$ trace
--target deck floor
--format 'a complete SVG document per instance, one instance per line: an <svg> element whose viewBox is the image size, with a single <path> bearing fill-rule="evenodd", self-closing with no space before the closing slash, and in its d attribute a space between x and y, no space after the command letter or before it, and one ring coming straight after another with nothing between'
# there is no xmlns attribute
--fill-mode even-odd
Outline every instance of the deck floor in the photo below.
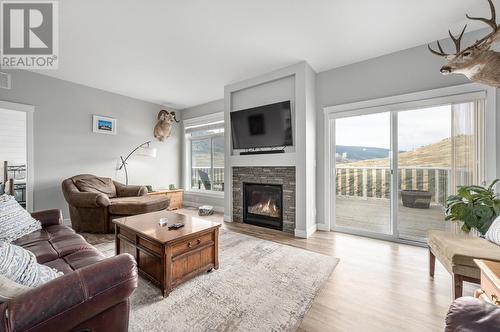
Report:
<svg viewBox="0 0 500 332"><path fill-rule="evenodd" d="M336 197L336 225L360 230L378 233L389 234L391 229L390 218L390 200L371 198L366 199L343 197ZM400 200L398 211L398 223L399 236L406 239L425 240L428 229L447 230L450 224L444 221L444 214L442 206L432 203L429 209L421 209L404 207Z"/></svg>

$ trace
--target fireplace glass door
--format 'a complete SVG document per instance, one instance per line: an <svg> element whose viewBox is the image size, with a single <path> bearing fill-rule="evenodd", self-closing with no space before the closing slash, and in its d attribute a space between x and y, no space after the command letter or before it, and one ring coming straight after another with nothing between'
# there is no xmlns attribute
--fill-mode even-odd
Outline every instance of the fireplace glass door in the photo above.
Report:
<svg viewBox="0 0 500 332"><path fill-rule="evenodd" d="M283 213L282 208L282 185L258 184L253 184L245 183L244 188L243 213L244 222L275 229L282 229L282 217Z"/></svg>

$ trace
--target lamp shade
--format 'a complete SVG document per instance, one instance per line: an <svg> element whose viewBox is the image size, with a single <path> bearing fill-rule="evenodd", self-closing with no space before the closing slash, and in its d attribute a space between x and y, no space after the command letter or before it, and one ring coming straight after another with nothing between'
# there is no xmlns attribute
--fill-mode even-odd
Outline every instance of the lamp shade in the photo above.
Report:
<svg viewBox="0 0 500 332"><path fill-rule="evenodd" d="M150 147L146 146L148 147L141 147L137 153L138 155L152 158L156 158L157 153L157 149L155 148Z"/></svg>

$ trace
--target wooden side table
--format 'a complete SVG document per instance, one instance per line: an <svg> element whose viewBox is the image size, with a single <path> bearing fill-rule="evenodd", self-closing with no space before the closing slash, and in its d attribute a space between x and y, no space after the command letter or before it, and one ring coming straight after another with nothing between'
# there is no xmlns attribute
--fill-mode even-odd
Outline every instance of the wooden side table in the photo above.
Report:
<svg viewBox="0 0 500 332"><path fill-rule="evenodd" d="M477 298L500 306L500 262L489 261L487 260L475 259L474 261L480 269L481 273L481 288L475 291L475 296Z"/></svg>
<svg viewBox="0 0 500 332"><path fill-rule="evenodd" d="M183 194L184 190L182 189L176 189L172 190L164 189L160 189L162 190L154 191L147 194L150 195L163 195L167 196L170 200L170 204L168 210L174 210L179 209L183 207Z"/></svg>

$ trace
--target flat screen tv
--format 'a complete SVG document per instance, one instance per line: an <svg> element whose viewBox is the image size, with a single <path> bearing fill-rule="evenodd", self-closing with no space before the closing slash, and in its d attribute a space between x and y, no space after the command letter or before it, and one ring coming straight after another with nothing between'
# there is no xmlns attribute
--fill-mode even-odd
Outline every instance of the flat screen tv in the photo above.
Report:
<svg viewBox="0 0 500 332"><path fill-rule="evenodd" d="M291 109L291 105L290 100L252 108L233 112L230 113L232 134L233 149L248 149L272 147L283 147L293 145L292 136Z"/></svg>

